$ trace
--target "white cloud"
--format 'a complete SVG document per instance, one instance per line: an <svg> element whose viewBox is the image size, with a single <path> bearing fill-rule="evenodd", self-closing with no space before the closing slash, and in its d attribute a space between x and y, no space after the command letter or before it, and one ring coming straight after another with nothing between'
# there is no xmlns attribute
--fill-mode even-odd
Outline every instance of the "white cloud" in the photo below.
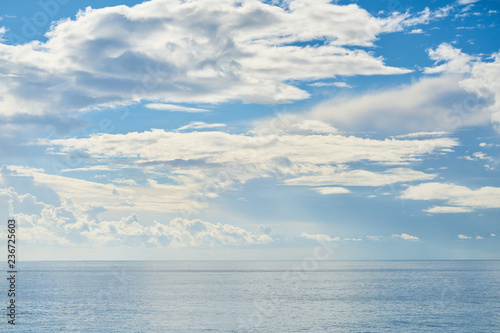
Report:
<svg viewBox="0 0 500 333"><path fill-rule="evenodd" d="M441 213L448 212L452 213L461 212L468 212L477 209L496 208L500 208L500 188L496 187L484 187L474 190L467 187L453 184L448 184L434 182L430 183L425 183L408 187L403 193L402 198L406 199L421 200L440 200L444 201L448 204L458 207L454 209L449 207L436 207L426 210L434 213L436 212Z"/></svg>
<svg viewBox="0 0 500 333"><path fill-rule="evenodd" d="M441 136L445 136L450 135L450 132L442 131L438 131L440 132L417 132L400 135L395 136L395 138L414 138L427 137L431 137L435 136L436 137Z"/></svg>
<svg viewBox="0 0 500 333"><path fill-rule="evenodd" d="M198 122L191 122L188 124L177 129L177 130L182 131L182 130L195 129L215 128L219 128L227 126L226 125L222 123L216 123L208 124L204 122L196 121Z"/></svg>
<svg viewBox="0 0 500 333"><path fill-rule="evenodd" d="M484 238L484 237L477 235L479 236L473 237L462 234L459 234L458 237L460 239L470 239L483 240Z"/></svg>
<svg viewBox="0 0 500 333"><path fill-rule="evenodd" d="M460 83L462 76L457 74L434 77L425 77L411 84L385 90L347 98L337 97L317 105L311 112L308 117L329 123L342 130L364 130L371 131L375 130L393 134L402 134L410 132L434 132L451 131L460 127L489 124L490 118L490 112L485 107L485 103L473 91L467 92Z"/></svg>
<svg viewBox="0 0 500 333"><path fill-rule="evenodd" d="M493 233L491 233L490 236L492 237L496 237L497 235Z"/></svg>
<svg viewBox="0 0 500 333"><path fill-rule="evenodd" d="M329 132L335 129L317 122L312 124L307 122L287 124L276 130L283 134L277 136L272 128L267 135L231 134L217 131L181 133L153 130L140 133L134 132L126 134L97 134L87 138L44 141L40 144L48 145L53 153L68 154L73 151L81 151L95 164L127 169L138 169L148 175L148 184L135 187L105 185L30 172L36 180L51 187L86 200L98 200L95 191L100 191L111 207L128 206L169 210L193 205L191 197L200 193L205 197L216 197L221 193L255 178L278 177L284 185L319 186L378 186L401 182L433 179L436 175L401 167L395 167L379 172L350 169L348 163L363 162L396 165L402 165L419 160L425 155L439 153L458 144L456 140L448 138L438 138L422 140L373 140L335 134L294 134L299 132L306 133L309 128ZM77 186L93 188L80 195ZM285 131L291 128L292 134ZM206 188L212 189L208 194Z"/></svg>
<svg viewBox="0 0 500 333"><path fill-rule="evenodd" d="M500 83L498 79L500 75L500 53L496 53L491 56L493 61L487 62L477 62L473 64L471 71L471 77L462 81L460 84L468 91L476 94L480 98L485 98L488 102L485 106L489 111L491 116L491 121L496 127L497 131L500 131ZM478 103L478 100L470 100L470 104Z"/></svg>
<svg viewBox="0 0 500 333"><path fill-rule="evenodd" d="M429 57L437 63L441 62L445 62L444 64L437 66L433 67L425 68L424 72L429 74L446 72L447 73L469 73L471 70L471 64L474 62L480 60L476 57L473 57L464 53L462 53L460 49L455 48L449 44L445 43L441 43L435 50L428 49Z"/></svg>
<svg viewBox="0 0 500 333"><path fill-rule="evenodd" d="M457 3L461 5L467 5L475 3L479 1L480 0L457 0Z"/></svg>
<svg viewBox="0 0 500 333"><path fill-rule="evenodd" d="M309 84L309 86L320 87L334 86L340 88L352 88L352 86L344 82L317 82L315 83Z"/></svg>
<svg viewBox="0 0 500 333"><path fill-rule="evenodd" d="M468 213L474 211L474 209L469 207L465 207L447 206L434 206L432 207L424 210L425 212L432 213Z"/></svg>
<svg viewBox="0 0 500 333"><path fill-rule="evenodd" d="M313 240L319 241L330 242L339 241L340 239L340 237L331 237L327 235L323 234L314 234L314 235L303 232L301 235L301 237Z"/></svg>
<svg viewBox="0 0 500 333"><path fill-rule="evenodd" d="M23 236L23 241L29 243L56 244L69 246L83 244L111 245L126 244L130 246L204 247L223 247L259 245L274 242L268 234L256 233L228 224L212 223L196 219L190 220L182 218L176 218L167 223L154 222L147 225L143 223L133 214L118 220L103 220L98 216L106 210L100 206L79 205L67 199L56 205L45 203L29 193L22 195L17 193L11 188L0 188L0 206L4 209L7 205L10 215L23 222L19 231Z"/></svg>
<svg viewBox="0 0 500 333"><path fill-rule="evenodd" d="M136 181L132 179L117 178L112 180L113 183L120 184L131 185L129 186L137 185L137 183Z"/></svg>
<svg viewBox="0 0 500 333"><path fill-rule="evenodd" d="M278 137L274 135L258 136L235 134L214 131L208 132L198 132L180 133L154 129L141 133L133 132L126 134L97 134L87 138L60 139L40 142L59 149L63 153L76 150L85 152L96 158L129 158L136 157L143 161L169 161L179 159L205 159L212 163L225 163L246 160L246 156L252 156L254 163L266 163L279 158L286 158L293 163L328 164L337 164L363 161L380 162L394 164L404 164L410 161L415 161L422 155L437 152L444 148L453 147L458 144L456 140L448 138L439 138L424 140L379 140L358 138L353 136L331 135L299 135L289 134ZM402 169L400 173L404 174L409 169Z"/></svg>
<svg viewBox="0 0 500 333"><path fill-rule="evenodd" d="M491 144L490 142L490 144L483 142L478 145L481 147L491 147L495 145L493 144Z"/></svg>
<svg viewBox="0 0 500 333"><path fill-rule="evenodd" d="M471 161L478 161L483 160L481 161L485 161L489 164L485 164L485 168L488 170L493 170L497 164L500 164L493 157L489 156L485 153L481 152L475 152L471 155L473 156L467 156L469 155L464 156L465 159Z"/></svg>
<svg viewBox="0 0 500 333"><path fill-rule="evenodd" d="M421 29L414 29L409 32L411 34L421 34L425 32Z"/></svg>
<svg viewBox="0 0 500 333"><path fill-rule="evenodd" d="M210 112L210 110L198 108L185 107L176 105L169 104L155 103L150 103L145 105L143 105L147 108L155 110L159 110L170 111L178 112L197 113Z"/></svg>
<svg viewBox="0 0 500 333"><path fill-rule="evenodd" d="M381 241L381 236L368 235L370 236L365 236L369 239L373 241Z"/></svg>
<svg viewBox="0 0 500 333"><path fill-rule="evenodd" d="M322 167L315 173L285 180L285 185L294 185L325 186L332 185L355 186L381 186L401 182L408 182L420 180L429 180L435 178L436 174L430 174L406 168L395 168L382 172L375 172L364 170L353 170L349 171L339 170L333 167Z"/></svg>
<svg viewBox="0 0 500 333"><path fill-rule="evenodd" d="M392 236L390 237L396 238L400 238L407 241L419 241L419 237L409 235L405 233L401 233L403 234L392 234Z"/></svg>
<svg viewBox="0 0 500 333"><path fill-rule="evenodd" d="M105 243L109 243L118 240L129 238L138 238L144 243L155 245L174 247L212 247L235 246L244 246L272 243L273 239L268 235L258 235L232 225L219 223L215 224L199 220L189 220L181 218L176 218L165 224L156 221L152 226L144 226L140 224L136 216L130 216L119 221L101 222L92 230L84 233L88 238L97 241L105 238Z"/></svg>
<svg viewBox="0 0 500 333"><path fill-rule="evenodd" d="M434 12L427 9L416 15L396 13L384 18L375 17L355 4L343 5L322 1L293 0L287 3L287 9L255 0L243 1L240 6L235 6L232 0L221 0L215 5L209 0L193 1L158 0L146 2L130 7L124 5L97 9L88 8L78 13L74 19L62 19L53 25L44 42L34 41L20 45L0 45L0 71L24 76L0 77L0 108L4 115L21 114L67 113L105 107L121 106L140 101L170 104L187 103L215 103L233 100L260 103L280 103L307 98L309 94L289 83L298 80L321 80L343 75L405 74L411 70L386 66L383 59L361 48L373 46L379 35L402 30L418 24L426 24L445 15L445 7ZM160 108L185 112L201 111L169 105Z"/></svg>
<svg viewBox="0 0 500 333"><path fill-rule="evenodd" d="M343 238L343 240L348 241L362 241L362 239L360 238Z"/></svg>
<svg viewBox="0 0 500 333"><path fill-rule="evenodd" d="M312 189L319 193L324 195L335 194L342 194L349 193L351 192L347 189L342 187L318 187Z"/></svg>
<svg viewBox="0 0 500 333"><path fill-rule="evenodd" d="M1 26L0 27L0 42L4 41L4 34L8 31L5 27ZM1 16L0 19L1 20L2 20Z"/></svg>

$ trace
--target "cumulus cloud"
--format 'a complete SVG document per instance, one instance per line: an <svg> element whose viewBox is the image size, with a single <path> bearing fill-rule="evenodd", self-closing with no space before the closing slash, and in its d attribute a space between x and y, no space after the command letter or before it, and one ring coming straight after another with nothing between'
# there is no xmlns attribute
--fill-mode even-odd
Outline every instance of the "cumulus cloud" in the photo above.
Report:
<svg viewBox="0 0 500 333"><path fill-rule="evenodd" d="M414 29L409 32L411 34L421 34L425 32L421 29Z"/></svg>
<svg viewBox="0 0 500 333"><path fill-rule="evenodd" d="M414 236L404 233L400 234L392 234L391 238L392 237L395 238L399 238L408 241L418 241L420 240L419 237Z"/></svg>
<svg viewBox="0 0 500 333"><path fill-rule="evenodd" d="M402 198L416 200L438 200L445 201L451 207L432 207L426 211L433 213L451 213L470 212L477 209L500 208L500 188L488 186L476 189L471 189L467 187L453 184L447 184L443 183L431 182L408 187L403 193Z"/></svg>
<svg viewBox="0 0 500 333"><path fill-rule="evenodd" d="M479 57L466 54L460 50L446 43L442 43L435 49L428 50L430 58L436 61L436 65L433 67L425 68L425 72L429 74L436 73L459 73L463 76L457 81L459 86L473 95L463 100L463 102L456 106L455 115L460 112L461 118L465 118L459 126L467 126L468 120L470 118L479 112L483 113L486 111L492 123L497 127L497 131L500 131L500 84L497 79L500 74L500 53L493 53L487 60L483 60Z"/></svg>
<svg viewBox="0 0 500 333"><path fill-rule="evenodd" d="M235 226L227 224L205 222L197 219L191 220L180 218L173 219L168 223L155 222L153 226L145 226L139 223L138 218L134 215L115 221L102 221L91 230L83 233L87 237L96 241L103 240L108 243L130 238L140 240L142 244L147 244L174 247L211 247L234 246L244 246L271 243L273 240L269 235L263 234L258 235Z"/></svg>
<svg viewBox="0 0 500 333"><path fill-rule="evenodd" d="M205 110L174 106L178 103L214 103L233 100L257 103L280 103L307 98L310 94L290 83L296 80L320 80L342 75L405 74L411 70L384 65L384 59L360 47L371 47L381 34L399 31L443 17L445 9L434 11L427 9L414 15L407 13L393 13L387 17L375 17L355 4L341 5L324 1L292 0L282 7L255 0L246 0L236 4L231 0L218 1L216 6L210 1L152 0L130 7L124 5L97 9L88 8L78 13L74 19L63 19L53 24L44 42L34 41L19 45L0 44L0 93L3 98L0 103L3 115L25 114L64 113L119 106L141 101L155 103L148 107L170 111L197 112Z"/></svg>
<svg viewBox="0 0 500 333"><path fill-rule="evenodd" d="M425 68L423 72L430 74L446 72L447 73L468 73L471 71L471 67L472 63L479 60L479 58L468 55L464 53L459 49L455 48L449 44L445 43L441 43L436 49L428 49L429 57L437 63L444 62L443 64L432 67Z"/></svg>
<svg viewBox="0 0 500 333"><path fill-rule="evenodd" d="M145 225L133 214L116 221L112 220L102 220L98 215L106 210L100 206L80 205L70 200L64 200L58 205L54 205L45 203L29 193L20 195L12 188L0 188L0 207L8 207L9 214L22 222L19 231L23 236L23 241L48 245L65 245L70 246L85 244L114 245L125 244L132 246L204 247L245 246L265 244L272 242L272 237L264 233L254 233L229 224L212 223L196 219L190 220L182 218L176 218L167 223L155 222L151 225Z"/></svg>
<svg viewBox="0 0 500 333"><path fill-rule="evenodd" d="M496 53L492 55L492 61L486 62L477 62L473 64L470 77L464 80L460 84L464 89L475 94L480 98L486 99L489 102L485 105L490 113L491 121L496 126L496 130L500 132L500 83L498 79L500 72L500 53ZM475 103L473 99L470 103Z"/></svg>
<svg viewBox="0 0 500 333"><path fill-rule="evenodd" d="M458 234L458 238L461 239L472 239L472 237L461 234Z"/></svg>

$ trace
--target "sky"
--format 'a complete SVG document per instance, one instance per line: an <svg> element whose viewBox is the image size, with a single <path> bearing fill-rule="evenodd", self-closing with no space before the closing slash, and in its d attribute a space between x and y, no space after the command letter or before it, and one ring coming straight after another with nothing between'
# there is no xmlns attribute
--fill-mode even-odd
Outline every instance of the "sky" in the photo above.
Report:
<svg viewBox="0 0 500 333"><path fill-rule="evenodd" d="M18 221L19 255L22 260L298 260L309 257L319 244L330 247L329 260L500 259L500 1L340 1L312 0L264 1L153 0L149 1L42 0L3 3L0 11L0 219L14 218ZM0 236L6 240L6 222Z"/></svg>

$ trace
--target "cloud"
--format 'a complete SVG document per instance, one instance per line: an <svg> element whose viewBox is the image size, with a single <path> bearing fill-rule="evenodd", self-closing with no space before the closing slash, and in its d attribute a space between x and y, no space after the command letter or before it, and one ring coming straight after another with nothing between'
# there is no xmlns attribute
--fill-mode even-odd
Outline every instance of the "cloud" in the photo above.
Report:
<svg viewBox="0 0 500 333"><path fill-rule="evenodd" d="M482 240L485 238L481 236L479 236L479 235L473 238L474 237L463 235L464 234L459 234L458 237L460 239L471 239Z"/></svg>
<svg viewBox="0 0 500 333"><path fill-rule="evenodd" d="M471 64L474 62L480 60L476 57L473 57L469 55L462 53L460 49L455 48L449 44L445 43L441 43L435 50L428 49L429 57L437 63L444 62L444 64L438 66L425 68L424 72L428 74L440 73L444 72L449 73L469 73L471 70Z"/></svg>
<svg viewBox="0 0 500 333"><path fill-rule="evenodd" d="M175 105L170 104L154 103L151 103L144 105L147 108L155 110L160 110L177 112L198 113L210 112L210 110L198 108L194 108Z"/></svg>
<svg viewBox="0 0 500 333"><path fill-rule="evenodd" d="M356 131L361 130L385 132L393 134L404 134L410 132L432 132L451 131L459 127L482 125L489 123L490 119L490 111L486 108L488 104L483 97L476 95L474 91L467 92L460 82L463 77L457 74L434 77L424 77L411 84L371 93L350 97L336 97L330 100L320 103L309 113L307 117L329 123L342 130Z"/></svg>
<svg viewBox="0 0 500 333"><path fill-rule="evenodd" d="M471 77L460 82L461 86L468 91L475 94L480 98L484 98L489 102L484 104L491 116L491 122L496 126L496 130L500 132L500 84L498 78L500 74L500 53L496 53L492 55L492 61L488 62L478 62L474 63L471 69ZM471 100L469 104L478 103L474 100Z"/></svg>
<svg viewBox="0 0 500 333"><path fill-rule="evenodd" d="M321 87L334 86L340 88L352 88L352 86L344 82L318 82L314 83L308 85L310 86L317 87Z"/></svg>
<svg viewBox="0 0 500 333"><path fill-rule="evenodd" d="M26 114L39 115L49 113L67 113L128 105L142 101L152 103L153 107L184 112L201 111L172 105L180 103L215 103L238 100L250 103L281 103L308 98L307 92L293 85L296 81L329 79L336 76L405 74L411 70L384 65L384 58L367 51L363 47L372 47L381 34L399 31L418 24L426 24L443 16L443 10L421 12L414 15L407 13L394 13L387 17L375 17L355 4L343 5L322 1L293 0L284 8L255 0L247 0L236 6L229 0L220 1L215 7L211 1L154 0L129 7L125 5L95 9L88 7L73 17L56 21L45 35L46 41L33 41L19 45L0 44L0 72L8 75L0 77L0 109L3 115Z"/></svg>
<svg viewBox="0 0 500 333"><path fill-rule="evenodd" d="M22 222L19 232L23 235L23 241L37 244L74 246L83 244L104 245L114 245L125 244L132 246L205 247L226 247L260 245L274 242L268 234L250 232L244 229L228 224L212 223L196 219L190 220L182 218L176 218L167 223L155 222L146 224L141 222L136 215L132 214L119 220L102 220L99 215L106 210L100 206L80 205L70 200L64 200L58 205L48 204L30 194L19 195L13 188L0 188L0 207L7 208L11 215Z"/></svg>
<svg viewBox="0 0 500 333"><path fill-rule="evenodd" d="M313 174L307 175L285 180L286 185L326 186L331 185L356 186L381 186L401 182L408 182L420 180L429 180L435 178L436 175L413 170L406 168L394 168L380 173L364 170L343 171L336 168L330 168L324 167Z"/></svg>
<svg viewBox="0 0 500 333"><path fill-rule="evenodd" d="M340 241L340 237L331 237L327 235L323 234L316 234L314 235L303 232L301 235L301 237L306 238L312 240L328 242Z"/></svg>
<svg viewBox="0 0 500 333"><path fill-rule="evenodd" d="M354 136L330 135L312 135L283 134L278 137L273 134L259 136L227 133L216 131L180 133L154 129L150 131L122 134L95 134L87 138L75 138L38 141L40 144L55 148L61 153L73 151L82 151L98 159L123 158L135 158L141 161L161 161L203 159L210 163L228 163L236 161L247 162L250 155L254 164L267 163L275 164L278 160L286 158L290 163L327 165L325 164L341 164L364 161L392 164L402 164L418 160L420 156L455 147L459 143L453 138L438 138L422 140L380 140L360 138ZM391 173L409 174L414 177L408 169L392 170Z"/></svg>
<svg viewBox="0 0 500 333"><path fill-rule="evenodd" d="M421 34L425 32L421 29L414 29L409 32L411 34Z"/></svg>
<svg viewBox="0 0 500 333"><path fill-rule="evenodd" d="M500 188L487 186L473 190L467 187L453 184L448 184L433 182L431 183L425 183L408 187L403 193L402 198L416 200L439 200L444 201L448 204L456 208L444 207L434 207L426 211L436 213L448 213L469 212L477 209L500 208Z"/></svg>
<svg viewBox="0 0 500 333"><path fill-rule="evenodd" d="M492 157L487 155L486 153L480 152L475 152L471 155L473 156L467 156L469 155L464 156L465 159L471 161L487 161L485 162L489 163L484 165L487 170L493 170L500 162L496 160L496 159Z"/></svg>
<svg viewBox="0 0 500 333"><path fill-rule="evenodd" d="M369 236L365 236L370 240L375 241L379 241L381 240L381 236L375 236L371 235Z"/></svg>
<svg viewBox="0 0 500 333"><path fill-rule="evenodd" d="M117 179L113 179L112 182L118 184L123 184L132 186L137 185L137 183L136 181L132 179L116 178Z"/></svg>
<svg viewBox="0 0 500 333"><path fill-rule="evenodd" d="M405 233L401 233L403 234L392 234L392 236L390 237L396 238L400 238L407 241L418 241L420 240L419 237L409 235Z"/></svg>
<svg viewBox="0 0 500 333"><path fill-rule="evenodd" d="M134 170L146 174L146 181L137 186L126 186L96 183L17 168L19 172L32 176L38 182L57 190L62 195L80 200L100 201L100 197L114 209L135 209L173 211L203 206L196 202L216 197L226 191L236 189L251 179L275 177L284 185L307 186L378 186L401 182L433 179L436 175L397 166L408 164L430 154L438 154L459 144L454 138L436 138L420 140L374 140L334 134L335 129L318 121L312 122L286 122L280 128L269 128L267 135L262 127L258 130L263 135L249 134L233 134L217 131L173 132L157 129L140 133L134 132L123 134L96 134L86 138L76 138L40 141L51 153L65 155L75 151L80 152L88 157L76 171L91 171L112 166L116 170ZM359 163L375 163L394 166L384 171L374 172L360 169ZM357 170L350 167L350 163L358 163ZM69 174L72 170L68 168L64 173Z"/></svg>
<svg viewBox="0 0 500 333"><path fill-rule="evenodd" d="M398 135L394 137L397 138L414 138L427 137L431 137L435 136L436 137L441 136L445 136L450 135L450 132L442 131L438 131L440 132L420 132L410 133L402 135Z"/></svg>
<svg viewBox="0 0 500 333"><path fill-rule="evenodd" d="M467 5L475 3L479 1L480 0L457 0L457 3L460 5Z"/></svg>
<svg viewBox="0 0 500 333"><path fill-rule="evenodd" d="M5 33L8 31L5 27L1 26L0 29L0 42L3 42L5 40L4 37ZM2 20L2 17L0 17L0 20Z"/></svg>
<svg viewBox="0 0 500 333"><path fill-rule="evenodd" d="M468 213L474 211L474 209L469 207L465 207L447 206L434 206L432 207L424 210L425 212L432 213Z"/></svg>
<svg viewBox="0 0 500 333"><path fill-rule="evenodd" d="M187 125L181 127L176 130L180 131L190 129L198 129L213 128L217 128L224 127L227 125L220 123L206 124L208 123L197 121L199 122L191 122Z"/></svg>
<svg viewBox="0 0 500 333"><path fill-rule="evenodd" d="M349 193L351 192L347 189L342 187L317 187L319 188L314 188L312 189L319 193L325 195L334 194L338 194Z"/></svg>
<svg viewBox="0 0 500 333"><path fill-rule="evenodd" d="M459 86L473 95L465 99L460 104L456 104L456 111L468 118L475 114L487 112L489 114L491 122L496 126L497 131L500 131L500 84L497 79L500 74L500 53L493 53L488 59L492 61L484 61L478 57L468 55L446 43L442 43L434 50L428 50L430 57L438 63L443 62L443 64L425 69L425 73L462 73L462 78L457 81ZM469 122L465 119L460 126L464 126Z"/></svg>
<svg viewBox="0 0 500 333"><path fill-rule="evenodd" d="M136 238L140 239L142 244L148 244L156 246L167 246L175 248L184 247L201 247L205 248L243 246L266 244L274 240L268 235L264 234L258 235L247 231L241 228L227 224L205 222L198 219L190 220L180 218L176 218L165 224L156 221L153 225L148 227L140 224L136 216L132 215L119 221L101 222L92 230L84 233L88 238L97 242L104 239L106 243L111 243L115 241L130 238Z"/></svg>

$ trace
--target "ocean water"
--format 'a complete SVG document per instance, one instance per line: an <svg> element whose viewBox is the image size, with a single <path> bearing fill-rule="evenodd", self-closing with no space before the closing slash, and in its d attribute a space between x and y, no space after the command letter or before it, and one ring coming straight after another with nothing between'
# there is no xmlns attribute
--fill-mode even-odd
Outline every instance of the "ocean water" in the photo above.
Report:
<svg viewBox="0 0 500 333"><path fill-rule="evenodd" d="M166 261L162 262L23 262L19 264L16 289L17 316L15 330L7 324L6 315L0 324L0 332L279 332L500 332L500 261L339 261L317 262L194 261L184 262ZM3 303L7 305L7 280L2 278Z"/></svg>

